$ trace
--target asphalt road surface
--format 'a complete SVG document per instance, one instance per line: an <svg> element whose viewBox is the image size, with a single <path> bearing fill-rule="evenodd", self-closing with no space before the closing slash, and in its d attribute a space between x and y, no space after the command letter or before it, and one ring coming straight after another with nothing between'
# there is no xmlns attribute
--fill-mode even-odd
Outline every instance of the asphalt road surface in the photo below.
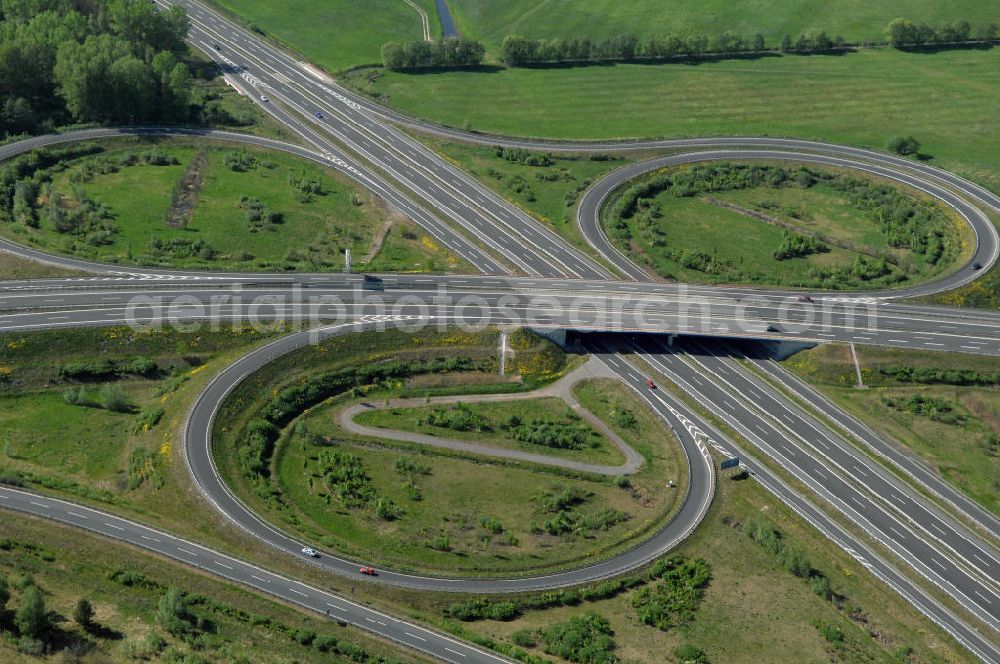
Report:
<svg viewBox="0 0 1000 664"><path fill-rule="evenodd" d="M468 134L405 118L341 88L332 80L194 1L181 1L193 20L190 41L220 63L231 82L311 147L218 132L181 132L281 149L340 170L390 203L489 276L386 276L375 293L360 286L355 276L230 274L99 265L45 254L3 241L1 249L46 262L98 272L104 276L3 283L0 289L0 331L164 321L243 320L253 315L324 325L319 336L407 324L512 324L594 331L654 332L808 342L832 341L1000 355L1000 315L894 303L892 298L948 290L976 278L997 260L997 234L982 210L1000 211L1000 198L979 186L928 165L856 148L787 139L736 138L606 143L551 143ZM798 302L796 292L649 284L647 275L614 249L600 231L596 213L609 192L635 176L658 166L720 158L779 159L853 168L919 188L957 210L971 226L978 240L973 259L948 277L917 287L877 293L815 293L812 302ZM641 360L682 386L703 406L753 442L756 450L807 486L993 630L998 630L997 552L976 533L911 490L840 437L726 357L693 346L694 354L646 346L639 342ZM671 395L645 387L645 372L598 338L590 349L676 431L690 463L689 489L679 514L648 541L617 556L558 574L514 579L442 579L385 572L372 582L432 590L504 592L560 587L605 578L642 566L672 547L696 527L710 505L715 479L710 449L743 459L751 475L984 661L1000 661L1000 651L961 617L918 587L898 569ZM611 271L392 126L390 122L461 140L555 151L584 152L665 149L686 151L616 170L586 191L577 218L586 237L606 263L631 281L611 281ZM315 610L342 611L350 622L447 661L503 661L491 654L144 527L70 503L0 487L0 505L52 518L151 549ZM187 459L199 490L237 526L291 555L299 557L302 544L255 516L229 490L215 471L210 450L211 421L221 401L247 374L317 336L303 330L248 353L214 379L193 407L184 434ZM994 535L996 520L939 480L928 483L929 491ZM836 424L919 479L928 469L893 454L890 447L843 415ZM40 145L113 135L116 130L89 130L0 146L0 159ZM326 553L312 563L337 574L357 577L357 564ZM277 295L285 300L262 310L254 298ZM128 133L163 134L163 129L145 127ZM802 395L804 389L786 378L781 383Z"/></svg>

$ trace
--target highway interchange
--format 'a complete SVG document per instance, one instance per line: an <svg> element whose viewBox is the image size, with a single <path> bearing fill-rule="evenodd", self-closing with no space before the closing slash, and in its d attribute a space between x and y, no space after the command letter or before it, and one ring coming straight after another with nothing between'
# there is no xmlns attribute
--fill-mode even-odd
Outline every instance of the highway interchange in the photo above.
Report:
<svg viewBox="0 0 1000 664"><path fill-rule="evenodd" d="M1000 197L932 166L854 148L783 139L742 138L568 145L479 136L419 123L364 100L198 3L184 1L192 21L190 42L220 63L232 84L254 99L269 98L259 105L303 139L303 146L236 134L155 128L91 130L32 139L0 148L0 158L56 142L106 138L121 133L190 133L289 151L339 170L390 203L483 272L483 276L383 276L379 289L366 288L358 276L212 273L101 265L50 255L3 241L2 250L100 276L4 283L0 291L0 332L142 322L149 324L283 319L301 323L302 329L248 354L215 377L193 406L186 425L184 452L196 486L213 506L244 531L292 556L302 544L255 515L224 485L212 462L210 432L217 407L242 378L280 355L327 336L394 325L515 325L579 331L581 341L674 428L689 462L690 488L680 512L666 527L632 550L564 573L513 579L443 579L383 571L376 582L436 591L509 592L576 585L638 568L677 544L698 525L710 505L716 479L712 454L739 456L750 475L984 661L1000 661L1000 554L996 546L1000 525L994 516L949 486L923 464L884 441L758 353L761 346L708 344L702 337L768 339L810 343L830 341L1000 355L1000 316L991 313L918 306L894 300L956 288L989 269L996 261L1000 241L985 211L1000 212ZM812 293L813 302L799 302L795 292L655 284L603 237L596 216L608 193L637 174L666 165L724 158L785 160L848 167L896 180L934 196L956 210L972 227L977 246L965 265L941 280L888 293ZM457 139L558 151L670 150L672 154L627 166L594 183L581 199L577 221L599 259L585 254L387 122ZM0 505L62 521L166 555L381 635L447 662L507 661L494 654L182 540L110 514L17 489L0 487ZM715 422L669 393L644 387L647 373L669 378ZM326 552L312 563L335 574L357 576L357 563ZM792 401L740 362L748 351L750 360L797 397ZM663 338L621 333L672 333L685 335L672 345ZM742 447L716 424L740 435L753 449ZM947 604L923 587L933 585L953 600ZM920 492L902 481L890 467L915 480Z"/></svg>

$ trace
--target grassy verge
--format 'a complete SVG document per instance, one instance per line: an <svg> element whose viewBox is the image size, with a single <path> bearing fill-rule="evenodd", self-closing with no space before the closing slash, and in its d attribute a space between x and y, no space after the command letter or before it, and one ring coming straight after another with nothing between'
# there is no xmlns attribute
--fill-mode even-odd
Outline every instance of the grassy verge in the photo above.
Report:
<svg viewBox="0 0 1000 664"><path fill-rule="evenodd" d="M641 576L639 587L611 592L611 596L593 601L583 599L588 590L580 589L572 598L552 592L545 609L545 598L537 596L509 598L519 609L511 619L457 623L467 632L542 657L547 647L542 637L553 625L562 625L574 617L593 612L607 619L611 629L612 655L622 661L655 663L681 661L674 652L685 644L702 650L710 662L747 661L787 662L820 661L849 662L946 662L973 661L970 655L923 618L901 598L881 586L865 570L752 481L736 481L722 477L713 508L703 525L674 552L689 560L705 560L712 577L695 602L687 594L674 596L674 606L693 609L672 614L663 629L643 623L633 602L645 589L655 589L660 583ZM743 532L747 521L765 524L779 532L783 550L800 552L806 557L807 576L799 577L776 555Z"/></svg>
<svg viewBox="0 0 1000 664"><path fill-rule="evenodd" d="M236 270L326 271L342 269L344 249L350 249L359 269L420 271L468 269L411 222L390 210L378 199L339 174L291 155L259 149L205 141L123 139L94 145L88 154L35 171L28 206L16 209L13 222L0 224L0 232L11 239L46 250L102 262Z"/></svg>
<svg viewBox="0 0 1000 664"><path fill-rule="evenodd" d="M881 288L918 283L946 273L969 254L974 240L966 223L948 209L918 191L881 180L859 177L854 173L786 164L722 162L655 171L617 189L600 212L607 235L638 263L645 264L662 277L697 283L742 283L836 289Z"/></svg>
<svg viewBox="0 0 1000 664"><path fill-rule="evenodd" d="M561 398L543 398L492 403L465 403L407 408L379 409L360 413L355 419L359 424L393 430L417 433L548 455L591 463L615 465L624 462L624 456L603 436L579 417ZM533 430L543 426L552 429L553 436L560 439L548 443L534 442L525 436Z"/></svg>
<svg viewBox="0 0 1000 664"><path fill-rule="evenodd" d="M1000 514L1000 400L996 388L1000 375L1000 363L992 358L925 351L867 348L856 349L867 389L859 390L852 388L854 367L847 348L839 345L823 345L795 355L784 361L785 366L820 389L836 403L875 430L912 450L940 473L944 478L992 512Z"/></svg>
<svg viewBox="0 0 1000 664"><path fill-rule="evenodd" d="M166 661L232 661L307 662L348 661L373 662L416 662L425 660L353 629L345 628L252 593L241 588L97 536L82 534L79 530L12 513L5 513L3 538L0 542L0 576L5 576L14 587L8 610L17 609L30 582L42 591L51 627L41 639L48 654L43 660L121 662L155 659ZM158 605L168 588L178 588L186 593L190 612L201 625L171 632L157 620ZM2 621L4 633L0 640L0 658L7 662L40 661L26 654L31 644L18 639L6 615ZM74 609L80 599L86 599L94 609L92 623L85 626L73 622Z"/></svg>
<svg viewBox="0 0 1000 664"><path fill-rule="evenodd" d="M666 511L671 512L680 507L680 501L687 491L687 462L683 450L658 416L630 390L625 388L617 380L601 378L579 382L572 391L582 405L604 421L634 449L645 458L646 464L640 472L629 476L628 480L633 492L643 500L657 499L666 501ZM674 487L665 488L669 480L673 480Z"/></svg>
<svg viewBox="0 0 1000 664"><path fill-rule="evenodd" d="M61 268L29 260L13 255L0 252L0 280L7 280L28 279L48 277L82 276L86 273Z"/></svg>

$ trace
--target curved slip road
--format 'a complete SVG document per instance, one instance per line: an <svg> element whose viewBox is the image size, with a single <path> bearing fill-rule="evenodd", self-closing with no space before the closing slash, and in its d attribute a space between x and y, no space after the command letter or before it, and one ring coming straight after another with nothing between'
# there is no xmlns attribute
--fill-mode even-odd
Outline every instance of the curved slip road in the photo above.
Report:
<svg viewBox="0 0 1000 664"><path fill-rule="evenodd" d="M658 408L657 413L678 424L674 429L687 458L688 470L687 491L680 508L669 522L642 543L622 553L570 570L539 575L497 579L481 578L447 578L424 576L382 570L374 582L422 590L477 593L500 593L550 589L602 580L644 566L672 548L689 535L706 515L714 493L714 469L711 458L695 427L689 430L670 413ZM347 323L289 335L252 351L218 374L204 390L192 407L185 428L183 446L187 463L196 485L203 495L234 524L252 536L286 553L297 556L305 543L282 532L258 516L233 493L218 473L212 452L211 432L216 414L222 403L243 379L279 357L316 340L349 333L377 329L378 323ZM358 577L358 563L324 552L320 558L309 562L325 570L347 577ZM641 395L646 388L644 379L632 375L625 383ZM410 324L422 321L411 319Z"/></svg>
<svg viewBox="0 0 1000 664"><path fill-rule="evenodd" d="M861 291L866 296L884 298L914 297L952 290L973 280L994 265L1000 253L1000 237L995 226L983 212L946 188L926 179L897 169L847 158L801 152L753 149L732 149L684 153L657 158L623 167L600 179L584 192L577 209L577 222L586 240L608 261L629 278L647 282L651 276L615 247L605 234L600 222L601 209L612 193L636 178L661 168L718 160L753 160L786 161L844 168L896 181L925 193L956 211L972 230L975 238L974 251L963 265L951 273L923 284L880 291ZM838 291L848 296L853 291ZM973 269L974 264L980 265L980 269Z"/></svg>

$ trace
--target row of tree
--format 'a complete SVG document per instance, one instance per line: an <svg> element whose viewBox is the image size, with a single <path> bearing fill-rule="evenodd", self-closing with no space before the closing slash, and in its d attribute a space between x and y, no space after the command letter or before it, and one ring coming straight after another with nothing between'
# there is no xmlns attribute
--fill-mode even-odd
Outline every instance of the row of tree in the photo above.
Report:
<svg viewBox="0 0 1000 664"><path fill-rule="evenodd" d="M381 51L384 67L393 70L408 70L426 68L474 67L481 64L485 55L485 47L478 41L462 39L450 39L434 41L387 42L383 45Z"/></svg>
<svg viewBox="0 0 1000 664"><path fill-rule="evenodd" d="M69 122L134 122L150 120L180 120L188 117L192 83L189 68L179 60L186 51L185 39L189 25L185 11L177 6L160 11L147 0L4 0L0 20L0 132L8 135Z"/></svg>
<svg viewBox="0 0 1000 664"><path fill-rule="evenodd" d="M995 41L998 35L998 27L996 23L981 24L973 34L971 23L965 20L960 20L953 23L944 23L936 27L920 22L920 23L904 18L896 18L887 25L884 32L887 41L896 48L920 47L947 44L960 44L972 42L989 43Z"/></svg>
<svg viewBox="0 0 1000 664"><path fill-rule="evenodd" d="M778 47L768 45L763 35L759 33L749 36L727 30L713 40L704 35L683 36L675 34L664 37L653 36L643 41L634 35L626 34L599 40L582 37L570 39L529 39L517 36L506 36L501 45L501 58L508 66L522 66L540 63L649 60L760 53L777 50L786 52L809 53L828 51L846 46L842 36L830 37L822 30L807 30L794 39L789 35L784 36Z"/></svg>
<svg viewBox="0 0 1000 664"><path fill-rule="evenodd" d="M641 40L633 34L624 34L594 41L586 36L569 39L531 39L512 35L505 38L501 45L500 59L509 66L525 66L550 63L580 63L594 61L629 61L748 54L778 51L789 53L822 53L844 48L847 44L842 36L830 36L824 30L810 29L794 37L786 34L777 45L768 45L763 35L759 33L749 36L731 31L724 32L713 40L704 35L670 35L663 37L654 36ZM382 47L383 64L391 70L480 66L486 52L481 43L467 40L446 40L434 42L415 41L402 43L389 42ZM933 28L925 24L899 18L890 22L885 31L887 41L896 48L938 44L961 44L976 41L987 43L996 40L998 31L996 23L980 25L974 34L970 22L963 20Z"/></svg>

